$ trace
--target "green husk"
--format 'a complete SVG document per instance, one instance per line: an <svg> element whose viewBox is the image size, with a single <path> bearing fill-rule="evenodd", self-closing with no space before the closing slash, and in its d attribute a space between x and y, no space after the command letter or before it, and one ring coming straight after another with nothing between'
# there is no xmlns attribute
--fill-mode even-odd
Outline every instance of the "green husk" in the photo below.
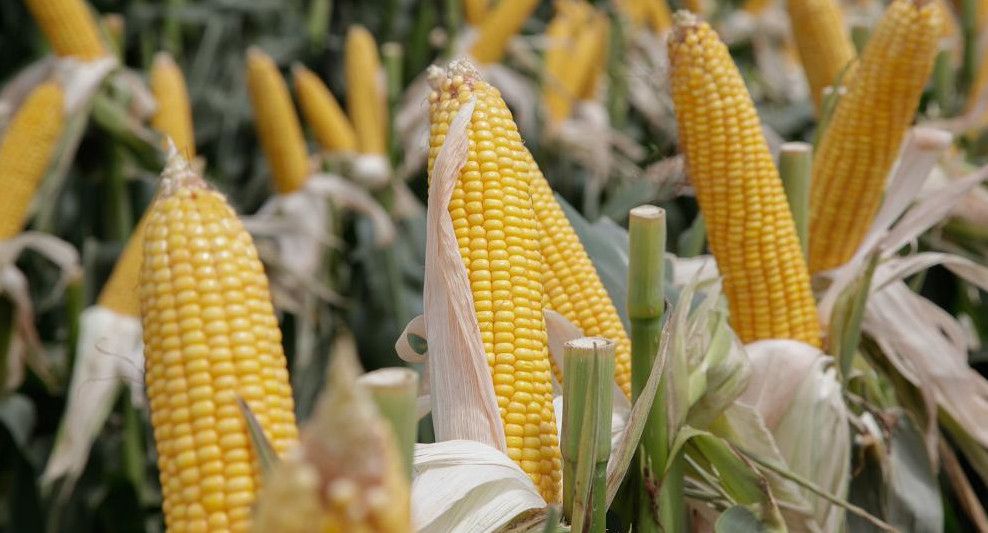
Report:
<svg viewBox="0 0 988 533"><path fill-rule="evenodd" d="M812 145L801 142L784 143L781 148L779 164L779 171L792 213L804 256L806 256L808 249L809 197L812 169Z"/></svg>

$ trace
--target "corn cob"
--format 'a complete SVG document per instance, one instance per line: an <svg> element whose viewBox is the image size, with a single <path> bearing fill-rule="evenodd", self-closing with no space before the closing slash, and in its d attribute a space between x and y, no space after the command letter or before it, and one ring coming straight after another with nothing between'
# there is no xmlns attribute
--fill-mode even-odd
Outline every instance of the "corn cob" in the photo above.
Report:
<svg viewBox="0 0 988 533"><path fill-rule="evenodd" d="M667 0L646 0L649 21L652 28L658 35L669 30L672 26L672 15Z"/></svg>
<svg viewBox="0 0 988 533"><path fill-rule="evenodd" d="M502 0L489 12L479 29L479 34L470 51L470 55L481 64L498 63L503 57L510 39L521 29L525 22L538 5L539 0Z"/></svg>
<svg viewBox="0 0 988 533"><path fill-rule="evenodd" d="M347 34L345 46L345 67L346 73L348 110L356 135L360 152L367 154L387 154L387 112L385 107L384 92L379 82L380 62L376 44L372 35L362 25L351 26Z"/></svg>
<svg viewBox="0 0 988 533"><path fill-rule="evenodd" d="M542 282L544 289L546 307L559 313L579 327L585 336L606 338L616 342L615 381L628 398L631 393L631 380L630 341L615 307L605 289L593 264L555 197L551 188L538 166L526 149L527 160L531 168L531 186L533 207L539 222L540 247L543 255ZM554 366L553 370L558 380L562 382L562 371Z"/></svg>
<svg viewBox="0 0 988 533"><path fill-rule="evenodd" d="M824 87L834 85L840 81L846 86L851 80L852 73L848 68L855 56L855 49L844 22L837 0L788 0L787 9L792 27L792 31L808 82L815 108L819 114Z"/></svg>
<svg viewBox="0 0 988 533"><path fill-rule="evenodd" d="M587 53L578 40L575 52L580 55L575 56L574 61L582 61L585 55L589 57L585 66L581 64L575 65L580 67L581 79L576 91L577 97L581 100L591 100L595 98L599 85L599 81L604 72L607 62L609 30L609 21L604 13L597 13L590 23L587 29L589 44L583 46L591 50Z"/></svg>
<svg viewBox="0 0 988 533"><path fill-rule="evenodd" d="M481 24L485 18L487 14L489 6L489 0L464 0L464 8L466 20L471 26L477 26Z"/></svg>
<svg viewBox="0 0 988 533"><path fill-rule="evenodd" d="M958 21L955 16L954 11L950 4L949 0L934 0L939 6L943 22L941 26L941 37L946 38L961 37L961 29Z"/></svg>
<svg viewBox="0 0 988 533"><path fill-rule="evenodd" d="M936 3L926 0L895 0L887 9L868 42L847 95L842 98L831 120L814 159L811 193L809 259L810 269L813 273L839 266L849 259L861 242L881 202L887 175L897 157L900 145L914 116L922 91L931 72L938 47L942 17Z"/></svg>
<svg viewBox="0 0 988 533"><path fill-rule="evenodd" d="M356 134L349 120L330 91L318 76L300 64L295 64L292 69L295 89L302 111L303 116L313 131L321 146L328 151L356 152L357 146Z"/></svg>
<svg viewBox="0 0 988 533"><path fill-rule="evenodd" d="M301 188L308 176L308 156L305 142L293 104L285 82L273 60L260 49L252 47L248 50L247 73L248 88L254 113L256 129L269 164L276 190L281 194L288 194Z"/></svg>
<svg viewBox="0 0 988 533"><path fill-rule="evenodd" d="M93 60L107 55L107 51L101 39L93 14L83 0L26 0L27 6L54 50L58 56L71 56L83 60Z"/></svg>
<svg viewBox="0 0 988 533"><path fill-rule="evenodd" d="M141 267L143 259L143 234L145 222L143 218L128 240L97 300L98 305L116 312L124 316L135 317L140 317L140 295L139 291L140 283Z"/></svg>
<svg viewBox="0 0 988 533"><path fill-rule="evenodd" d="M434 92L430 96L431 134L430 139L429 172L445 139L445 132L462 105L475 98L476 104L468 130L469 154L453 193L449 211L473 294L476 314L505 431L508 455L530 476L548 502L560 501L561 461L552 402L552 378L542 306L543 298L538 220L532 208L530 166L516 125L498 90L482 80L470 64L454 63L447 74L433 79Z"/></svg>
<svg viewBox="0 0 988 533"><path fill-rule="evenodd" d="M544 68L542 91L543 102L551 120L560 121L568 115L567 107L570 96L565 93L565 88L562 81L574 40L573 34L578 25L576 18L572 10L562 7L572 2L565 0L557 3L556 13L546 28L547 47L545 52L543 64Z"/></svg>
<svg viewBox="0 0 988 533"><path fill-rule="evenodd" d="M758 115L740 74L725 46L708 24L685 12L676 14L676 26L669 38L670 76L681 149L685 154L688 172L706 222L709 243L723 278L724 291L729 303L731 324L744 343L764 339L793 339L820 346L820 331L808 273L782 184L762 132Z"/></svg>
<svg viewBox="0 0 988 533"><path fill-rule="evenodd" d="M163 173L158 196L147 215L140 282L146 365L146 385L157 448L165 518L168 531L248 532L251 507L261 480L258 460L251 445L237 399L242 397L255 415L277 453L282 454L297 438L292 396L278 326L269 295L268 282L251 238L222 194L210 189L181 156L173 152Z"/></svg>
<svg viewBox="0 0 988 533"><path fill-rule="evenodd" d="M631 25L637 28L641 26L646 21L649 14L649 7L645 0L620 0L617 4L620 11Z"/></svg>
<svg viewBox="0 0 988 533"><path fill-rule="evenodd" d="M36 87L23 103L6 129L0 142L0 190L3 198L0 211L0 240L16 236L24 226L31 202L44 176L64 127L64 100L62 88L54 83L45 83Z"/></svg>
<svg viewBox="0 0 988 533"><path fill-rule="evenodd" d="M191 106L184 76L180 68L168 52L159 52L154 59L150 75L151 88L157 103L157 108L152 119L152 126L160 133L171 138L179 152L191 160L195 155L195 141Z"/></svg>

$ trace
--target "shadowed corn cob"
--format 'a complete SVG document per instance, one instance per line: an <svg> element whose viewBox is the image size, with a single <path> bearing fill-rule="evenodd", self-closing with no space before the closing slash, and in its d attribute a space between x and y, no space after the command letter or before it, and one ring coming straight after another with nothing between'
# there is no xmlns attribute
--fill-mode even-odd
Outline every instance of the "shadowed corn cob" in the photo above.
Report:
<svg viewBox="0 0 988 533"><path fill-rule="evenodd" d="M356 152L357 148L356 134L349 120L329 90L319 77L300 64L295 64L292 69L295 89L305 120L309 125L321 146L328 151Z"/></svg>
<svg viewBox="0 0 988 533"><path fill-rule="evenodd" d="M102 41L92 13L83 0L26 0L26 4L57 55L62 56L72 56L84 60L97 59L108 54Z"/></svg>
<svg viewBox="0 0 988 533"><path fill-rule="evenodd" d="M31 202L45 174L64 127L64 100L62 87L50 82L36 87L23 103L4 132L0 145L0 193L0 240L16 236L24 226Z"/></svg>
<svg viewBox="0 0 988 533"><path fill-rule="evenodd" d="M561 36L551 35L555 42L560 44L551 55L547 54L545 87L543 93L544 101L550 117L553 122L563 121L571 115L574 104L578 99L591 96L602 68L602 54L606 54L607 18L592 12L583 20L561 13L558 17L565 17L573 20L561 19L559 26L550 30L562 33L564 24L568 25L569 35Z"/></svg>
<svg viewBox="0 0 988 533"><path fill-rule="evenodd" d="M380 61L376 43L372 35L361 25L351 26L347 34L345 48L345 62L348 110L356 135L360 152L367 154L387 154L387 113L385 105L384 92L379 82L380 70Z"/></svg>
<svg viewBox="0 0 988 533"><path fill-rule="evenodd" d="M792 31L808 83L815 108L819 113L824 87L837 84L839 80L846 86L851 80L851 72L848 68L855 56L855 49L844 22L840 7L837 0L788 0L787 9L792 27Z"/></svg>
<svg viewBox="0 0 988 533"><path fill-rule="evenodd" d="M476 26L480 25L485 18L488 12L488 8L489 0L464 0L464 8L466 21L471 25Z"/></svg>
<svg viewBox="0 0 988 533"><path fill-rule="evenodd" d="M489 10L479 29L479 34L470 51L470 55L481 64L496 63L502 59L510 39L517 34L539 3L539 0L501 0L493 9Z"/></svg>
<svg viewBox="0 0 988 533"><path fill-rule="evenodd" d="M143 259L143 234L145 223L143 218L128 240L98 298L97 304L125 316L140 317L140 278Z"/></svg>
<svg viewBox="0 0 988 533"><path fill-rule="evenodd" d="M168 52L159 52L154 59L150 75L151 87L158 106L152 120L152 126L163 135L171 138L179 152L189 159L195 157L195 143L192 112L184 76L180 68Z"/></svg>
<svg viewBox="0 0 988 533"><path fill-rule="evenodd" d="M453 193L449 211L473 293L476 314L505 431L508 455L529 475L548 502L560 501L561 461L552 401L551 373L542 305L543 297L538 220L533 210L530 188L531 166L516 125L498 90L482 80L470 64L454 63L445 76L437 75L432 80L434 91L430 96L431 125L429 172L445 139L445 132L462 105L475 98L476 104L468 131L469 153Z"/></svg>
<svg viewBox="0 0 988 533"><path fill-rule="evenodd" d="M269 164L276 190L281 194L288 194L301 188L308 176L308 156L305 142L298 119L288 89L282 76L272 59L260 49L252 47L248 50L247 73L248 88L255 119L255 127Z"/></svg>
<svg viewBox="0 0 988 533"><path fill-rule="evenodd" d="M278 325L270 299L267 279L250 236L222 195L210 189L181 156L173 152L162 175L158 197L146 216L141 279L141 300L146 362L146 385L157 448L166 524L169 531L248 532L251 507L262 478L237 399L242 398L254 413L277 453L283 453L297 438L291 390Z"/></svg>
<svg viewBox="0 0 988 533"><path fill-rule="evenodd" d="M680 146L686 157L688 172L706 222L709 243L723 278L724 291L729 302L731 324L744 342L766 339L793 339L819 346L820 331L808 273L783 187L762 132L758 115L738 70L724 45L708 24L685 12L676 14L676 26L669 38L672 92L679 131Z"/></svg>
<svg viewBox="0 0 988 533"><path fill-rule="evenodd" d="M540 225L540 246L543 257L542 279L547 307L561 314L571 322L579 327L585 336L606 338L616 343L615 381L628 398L631 393L631 378L630 341L615 307L604 287L592 262L553 194L551 187L526 149L527 158L531 167L531 190L533 206ZM553 367L557 379L562 382L561 369Z"/></svg>
<svg viewBox="0 0 988 533"><path fill-rule="evenodd" d="M811 194L809 256L810 271L814 273L839 266L850 258L861 242L881 202L887 176L898 154L900 145L914 116L922 92L933 66L941 30L941 13L935 2L924 0L895 0L887 9L870 38L847 94L841 99L814 158Z"/></svg>
<svg viewBox="0 0 988 533"><path fill-rule="evenodd" d="M652 28L655 32L660 34L668 30L672 27L672 15L667 0L646 0L648 18Z"/></svg>

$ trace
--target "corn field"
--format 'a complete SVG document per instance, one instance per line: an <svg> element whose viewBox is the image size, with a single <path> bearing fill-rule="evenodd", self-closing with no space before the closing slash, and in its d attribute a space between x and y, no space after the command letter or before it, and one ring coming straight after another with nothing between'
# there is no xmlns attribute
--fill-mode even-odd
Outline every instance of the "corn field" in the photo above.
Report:
<svg viewBox="0 0 988 533"><path fill-rule="evenodd" d="M988 532L988 0L4 0L0 5L0 533L873 533Z"/></svg>

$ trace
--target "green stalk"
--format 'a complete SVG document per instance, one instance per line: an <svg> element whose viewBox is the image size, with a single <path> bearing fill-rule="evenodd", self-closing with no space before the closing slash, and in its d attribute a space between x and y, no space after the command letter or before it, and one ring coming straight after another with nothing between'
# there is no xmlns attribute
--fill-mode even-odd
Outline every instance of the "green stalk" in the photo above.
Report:
<svg viewBox="0 0 988 533"><path fill-rule="evenodd" d="M107 208L105 212L108 219L108 225L112 238L125 243L133 227L133 215L125 177L122 170L123 162L122 154L115 144L109 144L107 158L108 165L107 180L106 184L107 188L106 200Z"/></svg>
<svg viewBox="0 0 988 533"><path fill-rule="evenodd" d="M396 42L387 42L381 46L382 58L387 80L387 97L389 112L389 155L392 168L397 169L400 164L400 144L396 129L396 124L403 87L403 72L404 50L401 44Z"/></svg>
<svg viewBox="0 0 988 533"><path fill-rule="evenodd" d="M178 14L185 6L186 0L167 0L166 14L164 24L164 34L165 48L177 58L182 56L182 26L180 18Z"/></svg>
<svg viewBox="0 0 988 533"><path fill-rule="evenodd" d="M954 98L956 91L956 87L955 82L956 78L954 70L951 63L950 50L946 47L942 47L936 57L933 73L934 89L934 95L940 109L941 116L947 117L952 115L954 111Z"/></svg>
<svg viewBox="0 0 988 533"><path fill-rule="evenodd" d="M610 36L608 46L607 71L609 84L607 94L607 104L611 125L616 129L622 129L627 121L629 105L627 95L626 51L627 45L625 38L625 28L620 16L612 16L611 23Z"/></svg>
<svg viewBox="0 0 988 533"><path fill-rule="evenodd" d="M978 0L962 0L961 4L962 10L961 22L964 45L961 73L961 83L965 90L970 90L978 67L979 55L979 36L977 30L978 8Z"/></svg>
<svg viewBox="0 0 988 533"><path fill-rule="evenodd" d="M632 396L635 401L645 386L659 348L664 307L664 254L666 242L666 219L664 210L654 206L646 205L631 209L629 227L628 309L632 347ZM685 531L685 518L683 514L682 465L674 465L657 495L654 490L660 473L668 461L670 438L667 432L664 375L648 415L637 455L642 476L639 481L635 531L643 533L666 531Z"/></svg>
<svg viewBox="0 0 988 533"><path fill-rule="evenodd" d="M445 4L446 20L447 25L446 53L447 56L452 56L455 52L454 48L457 34L462 23L462 0L446 0Z"/></svg>
<svg viewBox="0 0 988 533"><path fill-rule="evenodd" d="M606 491L606 473L611 445L611 418L613 395L613 377L615 361L615 342L599 338L580 338L566 343L564 349L562 455L564 463L563 480L564 484L563 503L564 514L572 525L572 531L582 533L605 533L607 504Z"/></svg>
<svg viewBox="0 0 988 533"><path fill-rule="evenodd" d="M808 245L809 199L812 170L812 145L804 142L789 142L782 145L780 153L779 170L788 201L794 220L798 237L800 241L804 257L807 257Z"/></svg>
<svg viewBox="0 0 988 533"><path fill-rule="evenodd" d="M128 391L124 386L122 399L123 421L123 444L122 448L124 473L134 486L138 493L139 498L143 500L144 495L145 479L144 459L145 453L143 439L144 428L137 411L132 404Z"/></svg>
<svg viewBox="0 0 988 533"><path fill-rule="evenodd" d="M14 330L14 308L12 302L6 297L0 294L0 386L5 386L7 382L9 364L8 362L10 346ZM2 395L2 390L0 390L0 395Z"/></svg>
<svg viewBox="0 0 988 533"><path fill-rule="evenodd" d="M414 370L407 368L384 368L362 375L359 381L369 390L383 417L387 419L393 430L409 481L411 479L413 455L417 432L416 399L418 391L418 375Z"/></svg>
<svg viewBox="0 0 988 533"><path fill-rule="evenodd" d="M85 306L85 276L81 276L68 284L65 293L65 307L67 326L66 344L68 351L67 362L65 372L65 376L71 376L73 372L76 356L76 349L80 332L79 323L79 318Z"/></svg>
<svg viewBox="0 0 988 533"><path fill-rule="evenodd" d="M309 7L307 28L310 49L316 52L320 52L324 49L330 20L332 14L333 4L333 0L313 0Z"/></svg>

